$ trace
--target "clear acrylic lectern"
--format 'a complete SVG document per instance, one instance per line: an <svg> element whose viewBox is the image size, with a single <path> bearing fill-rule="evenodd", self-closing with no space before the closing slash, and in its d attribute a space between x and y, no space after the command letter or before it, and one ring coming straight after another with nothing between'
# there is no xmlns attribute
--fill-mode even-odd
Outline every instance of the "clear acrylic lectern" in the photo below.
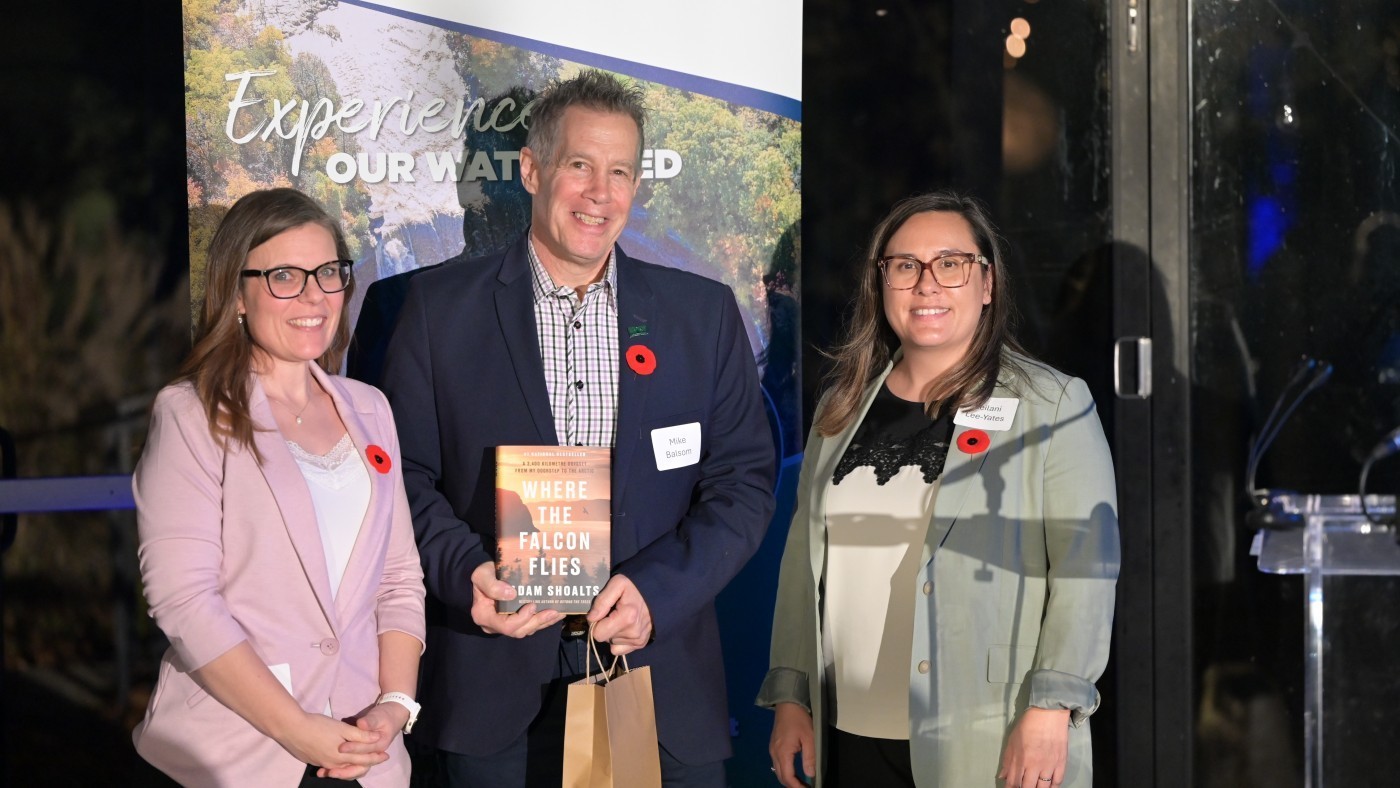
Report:
<svg viewBox="0 0 1400 788"><path fill-rule="evenodd" d="M1372 524L1363 513L1360 496L1279 494L1271 498L1276 507L1302 517L1300 529L1261 531L1258 566L1265 573L1304 575L1304 771L1306 788L1358 785L1380 765L1376 759L1395 761L1400 714L1391 702L1400 688L1400 656L1394 650L1400 605L1396 592L1400 576L1400 549L1393 527ZM1375 518L1390 520L1396 510L1393 496L1366 496L1367 508Z"/></svg>

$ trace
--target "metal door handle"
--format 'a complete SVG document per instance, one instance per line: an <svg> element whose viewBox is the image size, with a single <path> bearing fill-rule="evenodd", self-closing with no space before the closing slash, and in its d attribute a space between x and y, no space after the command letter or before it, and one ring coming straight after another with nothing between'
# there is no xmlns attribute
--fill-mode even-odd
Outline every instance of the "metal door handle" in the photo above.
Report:
<svg viewBox="0 0 1400 788"><path fill-rule="evenodd" d="M1114 345L1113 358L1113 377L1115 394L1122 399L1145 399L1150 397L1152 392L1152 340L1147 337L1125 337L1117 340ZM1126 391L1123 387L1121 371L1121 360L1125 343L1132 343L1136 345L1137 353L1137 377L1136 390Z"/></svg>
<svg viewBox="0 0 1400 788"><path fill-rule="evenodd" d="M1139 18L1138 0L1129 0L1127 16L1128 20L1128 27L1127 44L1129 53L1136 53L1139 49Z"/></svg>

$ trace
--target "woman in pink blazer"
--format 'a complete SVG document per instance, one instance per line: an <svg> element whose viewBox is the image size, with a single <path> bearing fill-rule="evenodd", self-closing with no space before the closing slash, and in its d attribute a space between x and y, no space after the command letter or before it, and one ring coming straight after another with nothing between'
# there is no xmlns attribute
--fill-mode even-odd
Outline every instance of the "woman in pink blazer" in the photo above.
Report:
<svg viewBox="0 0 1400 788"><path fill-rule="evenodd" d="M401 737L415 721L417 668L424 638L424 588L401 475L398 443L389 405L376 388L326 373L338 368L349 337L343 308L354 287L341 228L311 198L287 188L252 193L237 202L221 222L209 248L206 291L196 343L176 382L162 391L155 402L147 445L133 479L139 524L141 569L151 613L170 641L145 718L132 734L141 756L184 785L289 786L351 781L368 786L407 786L410 766Z"/></svg>

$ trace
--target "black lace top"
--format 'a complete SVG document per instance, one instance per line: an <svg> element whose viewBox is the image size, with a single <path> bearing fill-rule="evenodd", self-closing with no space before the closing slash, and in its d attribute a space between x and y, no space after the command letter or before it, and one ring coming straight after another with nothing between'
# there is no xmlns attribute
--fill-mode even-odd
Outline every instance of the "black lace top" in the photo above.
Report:
<svg viewBox="0 0 1400 788"><path fill-rule="evenodd" d="M923 403L911 402L898 398L887 387L882 386L836 467L832 481L837 484L858 467L872 467L878 484L883 485L896 476L903 467L918 466L922 471L925 483L931 483L938 479L943 470L953 430L951 413L932 420L925 414Z"/></svg>

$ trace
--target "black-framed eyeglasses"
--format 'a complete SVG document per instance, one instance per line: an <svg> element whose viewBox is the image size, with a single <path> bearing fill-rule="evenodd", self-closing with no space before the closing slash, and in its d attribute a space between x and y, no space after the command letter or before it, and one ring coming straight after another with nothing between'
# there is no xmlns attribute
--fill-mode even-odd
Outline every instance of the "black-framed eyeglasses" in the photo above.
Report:
<svg viewBox="0 0 1400 788"><path fill-rule="evenodd" d="M955 253L941 256L931 261L923 261L911 255L896 255L881 257L877 261L888 287L895 290L907 290L916 287L924 270L930 271L936 283L943 288L958 288L967 284L973 264L979 264L985 268L990 264L985 256L978 254Z"/></svg>
<svg viewBox="0 0 1400 788"><path fill-rule="evenodd" d="M241 272L243 278L263 277L271 296L281 299L291 299L299 297L304 291L308 280L314 275L316 283L325 294L332 294L345 290L351 281L353 262L348 260L333 260L310 269L306 269L295 266L280 266L264 270L246 269Z"/></svg>

